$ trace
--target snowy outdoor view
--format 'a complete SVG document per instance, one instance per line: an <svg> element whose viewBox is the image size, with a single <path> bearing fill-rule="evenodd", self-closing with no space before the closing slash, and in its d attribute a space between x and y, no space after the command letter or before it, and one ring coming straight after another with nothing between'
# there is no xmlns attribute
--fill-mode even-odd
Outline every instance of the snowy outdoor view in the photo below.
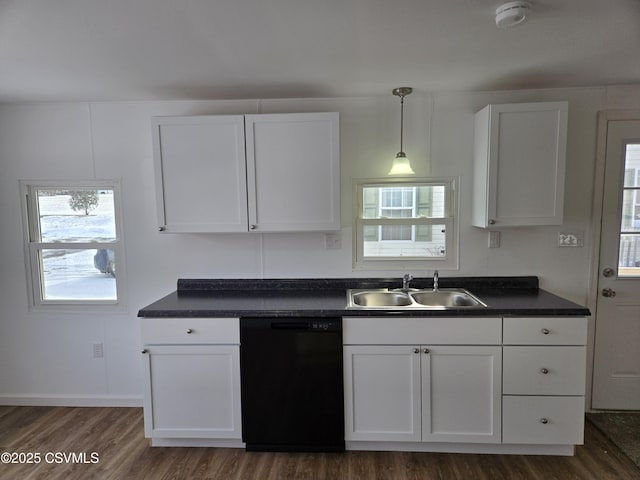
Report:
<svg viewBox="0 0 640 480"><path fill-rule="evenodd" d="M42 300L102 300L113 301L117 299L115 278L116 272L114 250L109 248L109 242L117 241L113 189L79 189L74 191L48 188L36 188L40 240L41 244L40 255ZM103 243L93 248L87 248L86 243ZM68 243L84 244L75 248Z"/></svg>

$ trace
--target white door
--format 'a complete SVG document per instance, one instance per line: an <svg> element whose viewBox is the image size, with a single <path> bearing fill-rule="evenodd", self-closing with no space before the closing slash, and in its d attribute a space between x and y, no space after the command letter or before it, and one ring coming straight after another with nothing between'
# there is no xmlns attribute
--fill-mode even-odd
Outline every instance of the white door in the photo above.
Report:
<svg viewBox="0 0 640 480"><path fill-rule="evenodd" d="M640 120L609 120L607 132L598 286L592 407L596 409L640 409Z"/></svg>

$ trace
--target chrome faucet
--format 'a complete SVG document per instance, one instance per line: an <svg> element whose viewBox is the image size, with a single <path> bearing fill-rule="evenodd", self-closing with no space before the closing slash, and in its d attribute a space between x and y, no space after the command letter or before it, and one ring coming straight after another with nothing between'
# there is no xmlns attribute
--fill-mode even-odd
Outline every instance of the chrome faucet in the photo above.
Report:
<svg viewBox="0 0 640 480"><path fill-rule="evenodd" d="M408 292L410 288L409 285L412 279L413 279L413 275L409 274L405 274L403 277L403 284L402 291L407 292Z"/></svg>
<svg viewBox="0 0 640 480"><path fill-rule="evenodd" d="M439 275L438 270L436 270L434 271L433 280L433 291L438 291L439 285Z"/></svg>

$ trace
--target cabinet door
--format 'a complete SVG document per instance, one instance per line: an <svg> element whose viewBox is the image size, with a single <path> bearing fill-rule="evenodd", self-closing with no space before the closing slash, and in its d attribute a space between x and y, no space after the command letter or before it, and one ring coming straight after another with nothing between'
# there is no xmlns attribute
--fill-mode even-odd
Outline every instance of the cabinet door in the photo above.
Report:
<svg viewBox="0 0 640 480"><path fill-rule="evenodd" d="M239 352L239 345L190 346L155 346L147 347L147 393L146 398L150 400L145 405L145 430L147 435L160 438L188 438L241 439Z"/></svg>
<svg viewBox="0 0 640 480"><path fill-rule="evenodd" d="M501 443L501 346L430 346L422 348L422 396L423 400L422 415L422 441L452 442Z"/></svg>
<svg viewBox="0 0 640 480"><path fill-rule="evenodd" d="M339 113L306 113L302 114L273 114L249 115L245 116L246 128L247 174L250 229L261 232L274 231L316 231L339 230L340 224Z"/></svg>
<svg viewBox="0 0 640 480"><path fill-rule="evenodd" d="M476 114L475 135L473 225L483 227L562 225L563 211L568 102L545 102L538 103L489 105Z"/></svg>
<svg viewBox="0 0 640 480"><path fill-rule="evenodd" d="M420 356L418 347L406 346L344 346L345 401L345 440L350 441L421 441L420 373Z"/></svg>
<svg viewBox="0 0 640 480"><path fill-rule="evenodd" d="M158 224L161 232L239 232L248 230L247 211L245 147L244 142L244 117L236 115L228 116L207 116L157 117L152 118Z"/></svg>

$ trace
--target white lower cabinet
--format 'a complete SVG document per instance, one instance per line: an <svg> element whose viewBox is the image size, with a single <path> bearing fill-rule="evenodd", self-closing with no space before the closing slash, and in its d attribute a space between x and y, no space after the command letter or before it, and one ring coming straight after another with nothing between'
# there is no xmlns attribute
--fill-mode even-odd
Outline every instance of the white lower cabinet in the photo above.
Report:
<svg viewBox="0 0 640 480"><path fill-rule="evenodd" d="M511 317L507 318L437 317L348 317L343 319L346 439L348 448L370 450L396 450L572 455L574 445L583 443L587 319L583 317Z"/></svg>
<svg viewBox="0 0 640 480"><path fill-rule="evenodd" d="M239 446L241 437L239 342L239 327L237 319L157 319L143 318L144 363L146 388L144 409L145 435L152 438L155 444L161 439L220 439L224 443L234 439ZM206 344L192 343L205 340Z"/></svg>
<svg viewBox="0 0 640 480"><path fill-rule="evenodd" d="M468 324L469 319L424 320L414 328L409 328L401 335L397 329L403 322L407 328L416 319L345 319L344 345L346 441L501 443L501 371L502 361L500 345L438 345L434 344L368 345L356 344L362 341L376 341L385 338L384 324L397 335L407 339L447 338ZM486 319L487 329L480 328L476 339L468 338L469 343L485 341L500 343L500 319ZM483 319L478 319L477 327L481 327Z"/></svg>

